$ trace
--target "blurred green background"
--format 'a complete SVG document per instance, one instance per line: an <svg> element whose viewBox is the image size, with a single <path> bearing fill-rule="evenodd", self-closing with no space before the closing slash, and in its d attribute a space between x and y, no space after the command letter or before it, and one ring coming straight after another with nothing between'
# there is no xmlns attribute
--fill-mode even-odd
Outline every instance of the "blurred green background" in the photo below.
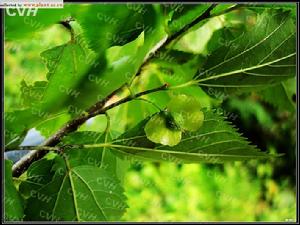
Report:
<svg viewBox="0 0 300 225"><path fill-rule="evenodd" d="M122 220L127 221L296 221L296 158L295 154L296 144L296 115L295 111L277 107L264 99L257 92L237 97L228 97L221 104L224 113L229 112L229 118L250 141L264 151L275 153L285 153L281 157L266 161L251 161L231 163L220 165L199 164L183 165L168 163L156 163L132 161L124 180L125 187L129 208ZM5 46L5 111L10 111L14 108L22 107L20 88L23 78L28 85L38 80L46 80L47 70L40 57L41 52L52 47L65 43L69 37L65 30L59 25L54 25L50 28L35 34L30 39L15 41L6 41ZM189 36L185 37L178 43L177 48L192 49L205 55L210 48L201 46L195 46L193 39L205 33L211 36L213 31L221 28L220 19L224 18L220 17L201 30L197 30ZM296 81L293 79L285 83L295 103ZM221 103L206 95L206 105L212 107ZM105 126L101 125L94 125L93 130ZM88 126L81 129L89 129ZM210 46L214 43L206 44Z"/></svg>

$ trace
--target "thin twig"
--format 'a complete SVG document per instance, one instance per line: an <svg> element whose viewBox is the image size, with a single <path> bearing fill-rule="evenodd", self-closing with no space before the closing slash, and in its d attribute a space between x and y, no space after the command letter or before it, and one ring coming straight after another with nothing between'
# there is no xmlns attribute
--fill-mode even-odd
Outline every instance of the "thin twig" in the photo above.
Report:
<svg viewBox="0 0 300 225"><path fill-rule="evenodd" d="M26 151L31 150L44 151L42 150L49 151L58 151L62 150L58 147L41 146L20 146L13 148L9 148L5 149L6 152L13 151Z"/></svg>

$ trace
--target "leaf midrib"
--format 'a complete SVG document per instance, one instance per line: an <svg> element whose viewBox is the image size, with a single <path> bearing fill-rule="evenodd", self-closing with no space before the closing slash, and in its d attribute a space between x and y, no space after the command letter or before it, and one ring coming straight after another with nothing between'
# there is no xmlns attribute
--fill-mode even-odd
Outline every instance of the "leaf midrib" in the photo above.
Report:
<svg viewBox="0 0 300 225"><path fill-rule="evenodd" d="M59 197L60 199L60 194L62 190L64 183L67 177L68 173L66 173L64 177L61 185L57 194L57 197L56 197L54 206L52 210L52 217L53 219L54 215L57 205Z"/></svg>
<svg viewBox="0 0 300 225"><path fill-rule="evenodd" d="M226 154L218 154L200 153L196 153L175 151L165 150L159 149L155 149L139 147L128 146L118 145L110 145L110 147L118 149L119 148L131 149L133 150L144 151L157 152L171 154L176 154L194 156L206 156L210 155L220 157L233 157L248 158L252 158L254 157L250 155ZM259 157L264 158L267 156L265 155L255 155L255 157Z"/></svg>
<svg viewBox="0 0 300 225"><path fill-rule="evenodd" d="M197 82L201 83L201 82L219 78L236 74L241 73L245 73L243 72L247 71L260 68L280 61L293 56L296 55L296 52L272 61L260 65L256 65L251 67L241 69L228 72L219 74L217 75L212 76L200 79L197 80Z"/></svg>
<svg viewBox="0 0 300 225"><path fill-rule="evenodd" d="M84 183L91 193L95 202L97 206L101 212L105 220L108 221L107 217L104 212L102 208L99 204L93 191L86 181L74 170L71 171Z"/></svg>

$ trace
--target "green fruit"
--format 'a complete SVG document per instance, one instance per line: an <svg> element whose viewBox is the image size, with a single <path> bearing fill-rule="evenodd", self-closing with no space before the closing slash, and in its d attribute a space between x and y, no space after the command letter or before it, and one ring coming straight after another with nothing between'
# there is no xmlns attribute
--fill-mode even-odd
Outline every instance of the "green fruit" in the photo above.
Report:
<svg viewBox="0 0 300 225"><path fill-rule="evenodd" d="M181 140L182 130L195 131L199 129L203 124L204 118L204 114L201 110L201 105L199 101L195 98L191 96L183 95L177 95L170 101L167 107L167 111L163 111L159 113L154 115L147 123L144 129L146 134L147 138L153 142L171 146L177 145Z"/></svg>
<svg viewBox="0 0 300 225"><path fill-rule="evenodd" d="M169 103L167 107L168 111L172 114L176 122L182 129L190 131L196 131L202 126L204 119L204 115L202 111L201 110L201 105L199 101L195 98L194 97L181 94L174 97Z"/></svg>
<svg viewBox="0 0 300 225"><path fill-rule="evenodd" d="M165 116L166 123L166 127L172 130L180 130L180 127L175 120L175 119L172 114L166 111L162 111L164 112L160 112Z"/></svg>
<svg viewBox="0 0 300 225"><path fill-rule="evenodd" d="M158 143L165 145L172 146L176 145L180 142L181 138L181 131L175 128L175 129L169 126L170 124L175 125L171 123L173 122L169 120L167 120L171 118L167 116L166 115L164 111L153 116L147 123L144 129L144 130L146 134L147 138L153 142Z"/></svg>
<svg viewBox="0 0 300 225"><path fill-rule="evenodd" d="M182 129L190 131L197 131L203 124L204 119L204 115L202 111L198 111L194 112L187 112L173 113L174 118L177 123Z"/></svg>

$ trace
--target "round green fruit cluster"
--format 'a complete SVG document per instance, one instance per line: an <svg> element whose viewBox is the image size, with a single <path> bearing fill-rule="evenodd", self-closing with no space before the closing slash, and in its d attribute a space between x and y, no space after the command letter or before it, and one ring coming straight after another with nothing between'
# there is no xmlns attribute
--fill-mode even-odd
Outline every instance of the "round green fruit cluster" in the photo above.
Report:
<svg viewBox="0 0 300 225"><path fill-rule="evenodd" d="M168 104L166 110L160 112L151 117L144 128L147 138L153 142L171 146L177 145L180 142L183 131L196 131L202 126L204 119L204 114L201 110L201 105L199 101L194 97L181 94L174 96Z"/></svg>

